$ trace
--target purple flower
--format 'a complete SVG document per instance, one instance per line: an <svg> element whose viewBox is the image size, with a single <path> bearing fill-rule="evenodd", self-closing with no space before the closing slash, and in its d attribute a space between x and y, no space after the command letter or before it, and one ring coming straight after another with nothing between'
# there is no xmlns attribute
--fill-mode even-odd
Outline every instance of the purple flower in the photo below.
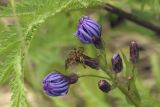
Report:
<svg viewBox="0 0 160 107"><path fill-rule="evenodd" d="M58 72L53 72L49 74L43 79L43 88L45 91L47 95L52 96L63 96L67 94L68 92L69 86L69 82L67 78L65 78L67 77Z"/></svg>
<svg viewBox="0 0 160 107"><path fill-rule="evenodd" d="M77 30L75 34L80 40L82 43L91 44L93 43L96 47L97 48L103 48L103 46L100 38L101 36L101 27L98 23L87 16L83 16L79 21Z"/></svg>
<svg viewBox="0 0 160 107"><path fill-rule="evenodd" d="M43 80L43 88L47 95L52 96L63 96L67 94L68 93L69 85L77 82L78 80L78 76L75 74L71 74L73 75L66 76L56 71L54 72L53 72L47 75Z"/></svg>
<svg viewBox="0 0 160 107"><path fill-rule="evenodd" d="M130 61L134 64L138 62L139 58L139 54L138 43L137 45L136 41L131 41L130 44Z"/></svg>
<svg viewBox="0 0 160 107"><path fill-rule="evenodd" d="M111 85L105 80L101 80L98 82L98 86L100 90L106 93L110 91L111 89Z"/></svg>
<svg viewBox="0 0 160 107"><path fill-rule="evenodd" d="M123 68L122 60L119 54L114 54L112 58L112 69L117 73L121 72Z"/></svg>

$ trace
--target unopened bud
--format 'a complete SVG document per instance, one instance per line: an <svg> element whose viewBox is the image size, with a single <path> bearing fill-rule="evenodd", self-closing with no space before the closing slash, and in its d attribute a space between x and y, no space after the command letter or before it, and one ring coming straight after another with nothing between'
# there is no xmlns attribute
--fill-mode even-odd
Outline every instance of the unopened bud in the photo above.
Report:
<svg viewBox="0 0 160 107"><path fill-rule="evenodd" d="M94 69L97 69L98 71L99 67L99 63L97 59L96 58L92 58L88 56L84 55L83 56L84 60L84 64Z"/></svg>
<svg viewBox="0 0 160 107"><path fill-rule="evenodd" d="M123 68L122 60L119 54L114 54L112 58L112 69L117 73L121 72Z"/></svg>
<svg viewBox="0 0 160 107"><path fill-rule="evenodd" d="M134 64L138 62L139 58L139 54L138 43L137 45L136 41L131 41L130 44L130 61Z"/></svg>
<svg viewBox="0 0 160 107"><path fill-rule="evenodd" d="M105 80L101 80L98 82L98 86L100 90L106 93L108 93L111 89L111 85Z"/></svg>

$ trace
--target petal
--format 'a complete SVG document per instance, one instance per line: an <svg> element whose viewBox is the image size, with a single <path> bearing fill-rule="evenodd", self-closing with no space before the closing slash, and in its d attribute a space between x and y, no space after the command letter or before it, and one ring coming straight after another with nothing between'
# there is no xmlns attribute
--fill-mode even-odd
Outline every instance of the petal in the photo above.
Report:
<svg viewBox="0 0 160 107"><path fill-rule="evenodd" d="M49 81L47 81L46 84L50 83L56 85L61 84L66 82L66 80L64 79L58 82L54 82L56 83ZM68 82L68 81L67 80L67 82Z"/></svg>
<svg viewBox="0 0 160 107"><path fill-rule="evenodd" d="M84 38L85 36L88 41L92 40L92 37L81 28L81 29L78 30L84 35Z"/></svg>
<svg viewBox="0 0 160 107"><path fill-rule="evenodd" d="M46 76L45 77L43 80L44 81L46 81L51 78L62 74L58 73L60 72L53 72L51 73Z"/></svg>
<svg viewBox="0 0 160 107"><path fill-rule="evenodd" d="M84 43L88 43L88 42L82 34L82 33L79 32L81 31L76 31L75 35L76 34L75 36L80 39L80 41Z"/></svg>
<svg viewBox="0 0 160 107"><path fill-rule="evenodd" d="M90 19L89 16L84 16L81 18L86 19Z"/></svg>
<svg viewBox="0 0 160 107"><path fill-rule="evenodd" d="M98 27L100 31L101 30L101 26L96 22L91 19L89 20L88 20L85 22L91 23L97 26L97 29Z"/></svg>
<svg viewBox="0 0 160 107"><path fill-rule="evenodd" d="M86 26L87 24L89 28L90 27L94 29L93 31L96 32L97 35L93 35L99 37L101 33L102 32L98 29L100 28L97 28L94 24L90 23L86 23Z"/></svg>
<svg viewBox="0 0 160 107"><path fill-rule="evenodd" d="M67 86L59 88L52 88L51 90L55 92L59 92L60 93L65 91L68 90L69 86L67 84Z"/></svg>
<svg viewBox="0 0 160 107"><path fill-rule="evenodd" d="M82 26L86 33L87 32L91 37L95 34L92 32L91 33L92 28L91 27L87 27L84 23Z"/></svg>
<svg viewBox="0 0 160 107"><path fill-rule="evenodd" d="M64 76L60 75L58 75L58 76L47 79L47 81L53 82L54 83L59 82L65 78Z"/></svg>
<svg viewBox="0 0 160 107"><path fill-rule="evenodd" d="M87 43L91 43L90 38L88 38L80 31L77 32L78 35L75 35L82 41L80 42Z"/></svg>
<svg viewBox="0 0 160 107"><path fill-rule="evenodd" d="M86 29L92 37L95 36L99 38L99 33L97 31L96 32L94 28L89 26L90 25L85 24L85 27Z"/></svg>
<svg viewBox="0 0 160 107"><path fill-rule="evenodd" d="M68 93L68 90L67 90L59 95L64 96Z"/></svg>
<svg viewBox="0 0 160 107"><path fill-rule="evenodd" d="M51 83L47 85L49 85L49 87L53 88L51 87L58 88L64 87L69 85L68 82L65 82L57 85L56 83L56 85Z"/></svg>
<svg viewBox="0 0 160 107"><path fill-rule="evenodd" d="M46 91L47 95L52 96L61 96L61 94L60 93L52 92L51 90L47 90L49 91Z"/></svg>
<svg viewBox="0 0 160 107"><path fill-rule="evenodd" d="M88 44L93 42L89 39L85 37L85 35L80 32L81 37L80 35L79 37L81 41L82 42Z"/></svg>

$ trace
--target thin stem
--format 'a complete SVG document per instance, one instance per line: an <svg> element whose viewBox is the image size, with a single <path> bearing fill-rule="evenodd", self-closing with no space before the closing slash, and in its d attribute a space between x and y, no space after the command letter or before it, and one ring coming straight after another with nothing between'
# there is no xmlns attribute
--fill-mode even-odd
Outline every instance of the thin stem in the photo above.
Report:
<svg viewBox="0 0 160 107"><path fill-rule="evenodd" d="M90 74L86 74L88 75L79 75L79 78L84 77L91 77L100 78L104 79L111 80L110 78L101 76Z"/></svg>
<svg viewBox="0 0 160 107"><path fill-rule="evenodd" d="M124 89L121 85L117 85L117 86L122 93L128 98L129 98L129 99L135 106L136 107L141 107L139 105L132 97L128 92L128 91Z"/></svg>
<svg viewBox="0 0 160 107"><path fill-rule="evenodd" d="M22 29L21 24L20 25L19 19L17 15L16 10L15 0L12 0L10 1L11 5L13 14L13 17L16 23L15 22L17 32L17 36L19 37L21 41L20 42L21 48L20 52L21 50L20 55L21 53L21 65L22 79L24 83L24 60L26 52L27 52L24 40Z"/></svg>
<svg viewBox="0 0 160 107"><path fill-rule="evenodd" d="M130 21L142 26L158 33L160 33L160 26L154 24L150 22L144 20L130 13L116 7L110 4L107 3L102 5L104 9L108 11L124 18Z"/></svg>
<svg viewBox="0 0 160 107"><path fill-rule="evenodd" d="M129 99L132 103L133 105L134 103L135 107L140 107L139 104L135 101L137 100L135 100L131 97L133 96L128 93L128 90L124 89L126 88L121 85L122 84L116 83L119 81L116 81L112 74L109 72L108 68L104 67L106 66L101 66L101 69L111 78L112 82L116 84L117 88ZM134 73L135 66L133 66L132 72ZM102 53L105 55L106 55L106 53ZM105 60L106 60L106 59L105 58Z"/></svg>
<svg viewBox="0 0 160 107"><path fill-rule="evenodd" d="M134 80L135 78L135 65L133 63L132 74Z"/></svg>
<svg viewBox="0 0 160 107"><path fill-rule="evenodd" d="M103 70L113 81L114 79L114 78L111 74L109 70L108 71L107 67L101 66L101 70Z"/></svg>
<svg viewBox="0 0 160 107"><path fill-rule="evenodd" d="M139 105L132 97L125 88L126 87L124 87L119 84L118 83L117 88L129 99L131 100L129 101L133 102L131 103L135 105L135 107L141 107ZM107 74L109 73L105 72L111 79L113 82L113 83L117 83L115 79L114 81L114 78L111 76L113 75L109 75ZM104 68L103 70L105 70Z"/></svg>

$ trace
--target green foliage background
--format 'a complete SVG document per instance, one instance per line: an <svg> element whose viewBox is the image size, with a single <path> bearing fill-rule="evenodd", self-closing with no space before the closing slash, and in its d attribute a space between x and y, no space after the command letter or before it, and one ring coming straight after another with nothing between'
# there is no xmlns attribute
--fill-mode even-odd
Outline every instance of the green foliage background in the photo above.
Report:
<svg viewBox="0 0 160 107"><path fill-rule="evenodd" d="M106 95L99 91L97 87L97 79L89 78L82 79L75 86L71 87L69 94L67 97L54 98L48 97L43 93L42 86L42 80L45 75L50 72L56 69L60 71L65 74L69 74L69 71L65 72L64 67L64 63L66 51L68 48L77 47L82 45L73 35L76 29L77 22L81 16L86 15L95 15L97 20L101 23L105 23L105 15L109 14L99 7L99 5L105 2L110 3L120 8L125 9L131 9L137 16L141 17L146 20L153 22L160 22L160 0L121 0L121 2L112 0L10 0L10 1L7 7L1 6L0 9L0 18L9 17L14 19L14 23L10 25L5 25L4 23L0 23L1 24L0 29L0 83L2 87L6 84L9 84L12 92L12 107L28 107L33 105L27 100L28 86L34 91L37 100L38 107L42 107L46 106L47 103L49 107L52 106L57 107L80 107L84 106L89 107L93 107L97 106L104 107L114 107L113 100L116 107L127 107L132 106L127 103L123 94L117 89ZM154 33L150 31L138 26L128 22L127 22L119 27L112 30L104 31L103 36L106 41L109 41L112 35L116 35L120 32L136 32L139 34L144 35L148 38L155 38ZM154 107L160 107L159 99L154 96L151 96L150 89L145 86L142 79L138 78L136 83L139 91L142 98L142 102L144 107L150 107L154 105ZM153 75L156 87L159 91L160 88L159 75L159 68L158 64L159 62L157 53L154 53L151 58L151 63L153 66ZM102 72L89 69L85 69L80 67L75 69L81 74L86 73L90 73L99 75L103 75ZM92 46L85 46L87 53L92 56L96 56ZM108 51L108 57L109 59L112 53Z"/></svg>

